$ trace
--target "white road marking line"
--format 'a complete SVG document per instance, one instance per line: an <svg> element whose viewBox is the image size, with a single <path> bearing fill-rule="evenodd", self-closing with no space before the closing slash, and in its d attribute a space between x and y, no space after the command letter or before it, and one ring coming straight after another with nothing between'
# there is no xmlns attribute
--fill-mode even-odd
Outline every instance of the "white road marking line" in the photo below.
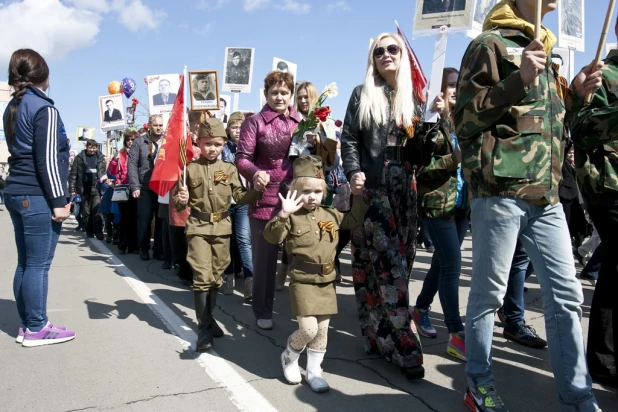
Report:
<svg viewBox="0 0 618 412"><path fill-rule="evenodd" d="M211 349L209 351L200 353L196 361L219 386L227 391L229 399L240 411L258 411L277 412L276 408L251 385L224 359ZM89 239L100 253L108 257L114 265L116 270L122 274L125 280L140 298L178 339L184 349L194 349L191 343L197 340L195 332L180 318L144 283L110 251L104 243L96 239Z"/></svg>

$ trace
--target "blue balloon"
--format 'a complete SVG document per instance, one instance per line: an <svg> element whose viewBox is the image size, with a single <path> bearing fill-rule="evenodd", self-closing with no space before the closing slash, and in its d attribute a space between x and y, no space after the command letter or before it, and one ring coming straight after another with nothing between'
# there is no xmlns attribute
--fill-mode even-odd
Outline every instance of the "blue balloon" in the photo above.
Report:
<svg viewBox="0 0 618 412"><path fill-rule="evenodd" d="M132 96L136 89L136 85L135 80L129 77L125 77L122 81L121 83L123 92L126 97L129 98Z"/></svg>

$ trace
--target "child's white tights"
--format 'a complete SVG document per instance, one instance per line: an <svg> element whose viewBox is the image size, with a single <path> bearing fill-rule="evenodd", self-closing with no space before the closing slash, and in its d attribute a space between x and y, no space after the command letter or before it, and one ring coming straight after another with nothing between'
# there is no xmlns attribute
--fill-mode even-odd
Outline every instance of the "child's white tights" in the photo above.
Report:
<svg viewBox="0 0 618 412"><path fill-rule="evenodd" d="M301 316L297 317L299 329L292 334L289 339L289 343L292 349L299 351L303 350L307 346L314 351L325 352L327 345L327 338L330 315L323 315L319 316Z"/></svg>

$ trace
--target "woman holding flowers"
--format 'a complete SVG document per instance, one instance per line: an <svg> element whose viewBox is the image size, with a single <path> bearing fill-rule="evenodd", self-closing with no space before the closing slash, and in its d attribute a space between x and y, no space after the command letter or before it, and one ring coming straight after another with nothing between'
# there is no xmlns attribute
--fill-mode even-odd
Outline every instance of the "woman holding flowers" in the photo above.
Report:
<svg viewBox="0 0 618 412"><path fill-rule="evenodd" d="M245 119L242 125L236 156L236 164L240 173L257 189L264 192L262 199L250 205L249 212L254 270L252 305L258 327L262 329L271 329L277 263L278 245L268 244L264 238L264 230L268 221L277 215L280 210L279 193L286 193L292 178L292 163L288 157L288 153L292 139L292 135L302 118L290 103L294 88L294 77L289 73L274 71L268 74L264 81L264 91L267 102L260 112Z"/></svg>
<svg viewBox="0 0 618 412"><path fill-rule="evenodd" d="M409 309L408 279L415 254L416 224L416 194L414 170L405 149L406 140L413 136L415 107L413 99L413 87L408 54L401 37L396 34L381 34L372 43L369 54L365 82L354 90L347 109L342 136L342 153L344 168L354 194L364 193L370 204L363 227L352 231L353 263L353 278L359 316L367 353L377 351L388 361L398 364L408 379L424 378L421 344Z"/></svg>

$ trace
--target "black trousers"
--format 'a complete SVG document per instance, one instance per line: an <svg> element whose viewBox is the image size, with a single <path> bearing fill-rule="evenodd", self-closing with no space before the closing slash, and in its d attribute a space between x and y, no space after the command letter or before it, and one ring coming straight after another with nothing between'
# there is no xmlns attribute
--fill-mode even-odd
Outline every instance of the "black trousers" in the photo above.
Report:
<svg viewBox="0 0 618 412"><path fill-rule="evenodd" d="M99 234L103 234L103 222L102 217L99 213L99 208L101 197L97 189L93 188L82 193L81 213L82 217L82 227L85 227L88 235Z"/></svg>
<svg viewBox="0 0 618 412"><path fill-rule="evenodd" d="M140 198L137 199L138 209L138 222L137 229L139 245L140 249L145 250L150 250L150 240L152 232L152 222L154 217L155 222L153 252L155 256L159 254L163 253L162 240L162 224L157 215L158 209L158 195L151 190L144 189L140 191Z"/></svg>
<svg viewBox="0 0 618 412"><path fill-rule="evenodd" d="M138 241L138 232L137 227L138 223L137 210L137 199L131 198L126 202L118 202L121 218L121 220L118 226L119 232L119 241L118 248L123 251L133 252L139 248Z"/></svg>
<svg viewBox="0 0 618 412"><path fill-rule="evenodd" d="M170 242L172 257L172 264L178 266L177 276L190 282L193 278L193 274L192 269L186 258L187 257L188 247L187 240L184 227L170 225L169 231L170 235Z"/></svg>
<svg viewBox="0 0 618 412"><path fill-rule="evenodd" d="M341 273L340 264L340 258L339 260L340 255L343 250L351 240L351 230L341 230L337 233L339 233L339 238L337 248L336 247L335 265L340 274Z"/></svg>
<svg viewBox="0 0 618 412"><path fill-rule="evenodd" d="M601 238L603 249L602 262L591 305L588 338L587 358L589 370L592 377L601 380L607 380L614 385L618 386L616 349L618 345L618 300L616 296L618 289L618 205L608 206L589 206L589 214Z"/></svg>
<svg viewBox="0 0 618 412"><path fill-rule="evenodd" d="M159 203L158 210L158 216L161 221L161 236L163 259L166 262L171 262L172 259L171 256L170 233L169 204Z"/></svg>
<svg viewBox="0 0 618 412"><path fill-rule="evenodd" d="M586 233L587 224L583 210L579 202L579 198L574 198L576 199L568 200L560 199L562 204L570 234L574 247L577 248L583 243Z"/></svg>

